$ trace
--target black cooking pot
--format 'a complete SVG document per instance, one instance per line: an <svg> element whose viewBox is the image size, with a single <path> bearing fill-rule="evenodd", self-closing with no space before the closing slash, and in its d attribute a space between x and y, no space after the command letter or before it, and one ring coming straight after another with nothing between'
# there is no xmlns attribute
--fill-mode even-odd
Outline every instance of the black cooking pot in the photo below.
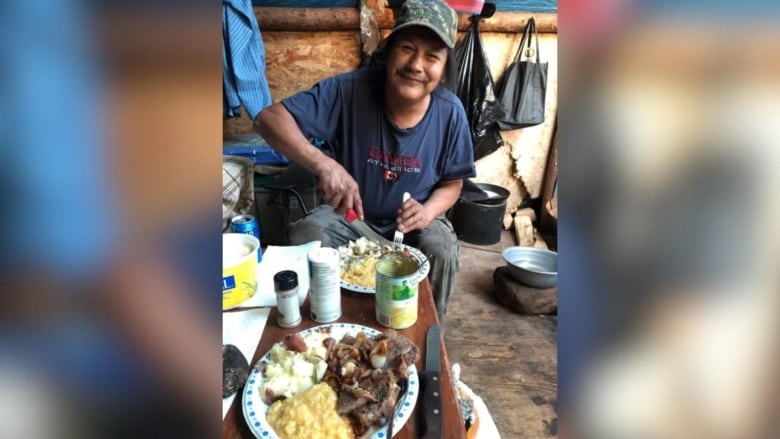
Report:
<svg viewBox="0 0 780 439"><path fill-rule="evenodd" d="M509 196L509 191L501 186L485 183L475 183L466 179L459 199L450 211L449 218L459 239L472 244L485 245L495 244L500 241L500 237L503 226L503 219L506 209L506 201Z"/></svg>

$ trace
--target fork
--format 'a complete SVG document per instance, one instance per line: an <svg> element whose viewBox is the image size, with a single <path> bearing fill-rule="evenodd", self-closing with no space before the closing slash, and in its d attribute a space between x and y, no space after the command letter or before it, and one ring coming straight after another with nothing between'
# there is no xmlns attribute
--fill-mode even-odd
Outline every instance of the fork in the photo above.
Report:
<svg viewBox="0 0 780 439"><path fill-rule="evenodd" d="M390 418L388 423L387 432L387 438L392 438L393 434L393 428L394 420L397 416L398 410L402 401L405 400L406 394L408 390L408 378L400 378L396 381L400 388L396 400L396 402L393 413Z"/></svg>
<svg viewBox="0 0 780 439"><path fill-rule="evenodd" d="M393 240L395 249L398 250L402 249L402 245L404 236L404 234L398 230L396 230L394 236ZM405 203L410 197L410 193L408 192L404 192L402 202Z"/></svg>

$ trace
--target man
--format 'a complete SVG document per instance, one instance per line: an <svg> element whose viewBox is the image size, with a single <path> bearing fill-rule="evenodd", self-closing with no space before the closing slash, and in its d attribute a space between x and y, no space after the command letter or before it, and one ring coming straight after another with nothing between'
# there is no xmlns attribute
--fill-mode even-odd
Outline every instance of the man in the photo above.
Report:
<svg viewBox="0 0 780 439"><path fill-rule="evenodd" d="M337 247L361 236L344 220L344 214L351 208L378 232L390 239L396 228L405 234L404 243L421 249L431 261L430 279L439 319L443 318L459 266L459 243L451 225L444 215L459 197L463 178L475 176L472 141L465 112L457 97L441 85L446 79L447 66L452 66L458 14L440 0L407 0L400 9L394 28L383 44L386 65L365 68L322 80L311 89L283 100L260 113L255 122L256 129L275 149L318 176L323 199L329 205L320 207L291 226L290 239L294 244L320 239L324 246ZM331 156L312 146L307 137L323 138L331 151ZM411 192L411 199L402 203L403 192Z"/></svg>

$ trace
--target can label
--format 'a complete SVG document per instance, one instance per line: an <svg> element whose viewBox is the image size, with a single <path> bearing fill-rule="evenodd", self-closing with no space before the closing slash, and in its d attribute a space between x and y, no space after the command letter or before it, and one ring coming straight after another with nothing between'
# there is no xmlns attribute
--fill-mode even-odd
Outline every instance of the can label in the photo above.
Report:
<svg viewBox="0 0 780 439"><path fill-rule="evenodd" d="M236 233L241 233L251 235L258 239L260 242L261 236L258 221L251 215L239 215L231 218L231 232ZM258 246L257 257L257 262L262 261L262 249Z"/></svg>
<svg viewBox="0 0 780 439"><path fill-rule="evenodd" d="M413 257L403 252L394 252L383 255L376 263L376 285L375 289L376 307L376 317L379 324L394 329L402 329L410 327L416 323L418 314L418 287L420 279L419 275L420 263Z"/></svg>
<svg viewBox="0 0 780 439"><path fill-rule="evenodd" d="M310 291L311 317L315 322L324 323L333 322L342 316L339 270L339 254L337 249L331 248L318 248L310 251L308 255L308 259L310 278Z"/></svg>

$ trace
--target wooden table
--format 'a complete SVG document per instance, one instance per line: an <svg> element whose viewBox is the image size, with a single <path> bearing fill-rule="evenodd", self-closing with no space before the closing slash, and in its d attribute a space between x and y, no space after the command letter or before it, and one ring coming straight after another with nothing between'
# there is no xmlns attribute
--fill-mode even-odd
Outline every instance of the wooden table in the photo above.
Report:
<svg viewBox="0 0 780 439"><path fill-rule="evenodd" d="M442 339L441 353L442 403L444 418L444 438L450 439L465 438L465 430L456 397L446 348ZM407 337L420 348L421 358L416 364L418 371L423 371L426 352L426 331L431 324L439 324L432 296L429 282L426 278L420 285L417 323L411 327L397 332ZM387 329L377 323L375 317L375 296L342 290L342 316L337 322L358 324L381 330ZM303 321L298 327L289 329L280 328L276 323L277 315L276 307L272 309L255 354L249 365L255 365L260 357L268 351L274 343L282 340L286 335L319 325L310 319L310 306L308 296L301 310ZM223 422L223 438L233 439L238 438L252 438L253 435L246 424L242 413L241 396L243 392L238 393ZM393 439L415 439L419 437L422 430L416 423L420 421L419 413L420 401L418 400L411 418Z"/></svg>

